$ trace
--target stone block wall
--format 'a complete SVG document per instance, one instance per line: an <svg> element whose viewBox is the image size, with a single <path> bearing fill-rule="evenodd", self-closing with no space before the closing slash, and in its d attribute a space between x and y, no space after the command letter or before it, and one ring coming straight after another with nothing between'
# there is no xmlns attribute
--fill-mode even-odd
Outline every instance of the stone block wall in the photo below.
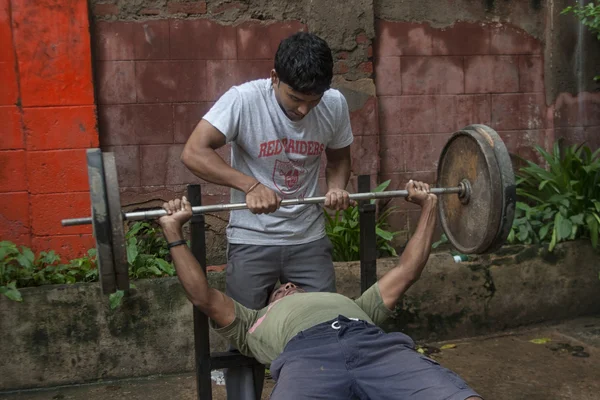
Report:
<svg viewBox="0 0 600 400"><path fill-rule="evenodd" d="M90 214L85 152L86 148L99 146L94 101L87 1L80 0L65 2L56 0L26 1L0 0L0 240L10 240L38 251L53 249L66 259L78 256L94 246L90 226L63 228L60 224L60 219Z"/></svg>

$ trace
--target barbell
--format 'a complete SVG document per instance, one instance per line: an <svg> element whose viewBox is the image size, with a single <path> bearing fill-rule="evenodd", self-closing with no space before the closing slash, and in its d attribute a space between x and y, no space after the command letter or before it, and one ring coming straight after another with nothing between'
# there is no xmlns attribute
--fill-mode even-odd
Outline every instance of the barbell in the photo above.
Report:
<svg viewBox="0 0 600 400"><path fill-rule="evenodd" d="M440 224L450 243L459 251L466 254L481 254L495 251L504 244L513 222L516 199L515 178L509 153L499 135L490 127L483 125L469 125L453 134L442 150L437 169L437 187L431 188L431 192L440 196L439 206ZM128 267L124 228L124 221L156 219L167 214L163 209L145 211L125 212L121 209L117 172L114 153L102 153L100 149L87 149L87 158L91 205L91 217L68 219L62 220L62 226L92 224L96 243L98 268L103 293L112 293L118 289L123 290L129 288ZM406 190L388 191L350 194L350 199L357 201L409 196ZM216 212L248 209L245 203L203 206L192 207L194 215ZM281 206L325 203L325 196L282 200Z"/></svg>

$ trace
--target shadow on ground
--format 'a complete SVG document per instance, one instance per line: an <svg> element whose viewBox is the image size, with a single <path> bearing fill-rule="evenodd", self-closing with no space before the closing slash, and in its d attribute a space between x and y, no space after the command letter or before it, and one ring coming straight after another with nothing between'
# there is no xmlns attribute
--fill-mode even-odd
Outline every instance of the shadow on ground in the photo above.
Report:
<svg viewBox="0 0 600 400"><path fill-rule="evenodd" d="M426 349L433 352L432 357L461 376L487 400L497 399L560 400L566 399L595 400L600 398L600 316L572 320L556 325L546 325L490 336L440 343L420 344ZM173 376L167 376L13 393L0 394L0 400L97 400L101 399L122 400L146 400L171 399L196 400L195 379L193 373ZM224 386L213 384L213 400L226 400ZM267 399L273 387L273 381L267 379L262 399Z"/></svg>

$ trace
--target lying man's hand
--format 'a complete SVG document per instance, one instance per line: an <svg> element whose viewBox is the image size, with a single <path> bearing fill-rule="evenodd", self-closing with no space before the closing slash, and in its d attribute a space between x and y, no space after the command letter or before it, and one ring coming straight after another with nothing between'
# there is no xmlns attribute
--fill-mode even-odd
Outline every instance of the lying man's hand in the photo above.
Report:
<svg viewBox="0 0 600 400"><path fill-rule="evenodd" d="M167 203L163 203L163 208L167 211L167 215L159 218L158 222L163 228L168 227L180 227L187 222L192 216L192 207L190 203L184 195L181 200L179 199L172 200Z"/></svg>
<svg viewBox="0 0 600 400"><path fill-rule="evenodd" d="M282 200L274 191L259 183L258 183L246 192L246 203L249 210L255 214L262 214L271 213L278 209Z"/></svg>
<svg viewBox="0 0 600 400"><path fill-rule="evenodd" d="M328 208L335 211L344 210L351 206L357 205L354 200L350 200L348 192L344 190L340 189L330 189L325 196L326 198L324 205Z"/></svg>
<svg viewBox="0 0 600 400"><path fill-rule="evenodd" d="M409 180L409 181L406 185L406 189L408 192L408 196L406 197L406 201L422 206L429 199L436 199L437 197L433 194L429 192L430 188L428 184L418 181Z"/></svg>

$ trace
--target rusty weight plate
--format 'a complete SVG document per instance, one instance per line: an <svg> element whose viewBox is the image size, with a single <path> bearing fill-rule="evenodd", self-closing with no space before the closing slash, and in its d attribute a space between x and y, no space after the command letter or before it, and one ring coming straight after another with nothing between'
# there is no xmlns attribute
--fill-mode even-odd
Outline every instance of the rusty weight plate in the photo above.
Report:
<svg viewBox="0 0 600 400"><path fill-rule="evenodd" d="M112 230L108 207L105 177L102 154L100 149L87 149L87 161L90 192L93 233L95 239L97 252L97 265L102 292L106 294L116 292L115 272L113 260L112 245Z"/></svg>
<svg viewBox="0 0 600 400"><path fill-rule="evenodd" d="M493 242L487 250L487 252L492 252L498 249L505 243L513 224L517 199L515 177L510 155L506 146L497 132L488 126L479 124L474 124L465 128L465 130L473 130L484 136L489 141L493 142L493 149L496 156L502 179L503 196L502 209L502 215L499 229Z"/></svg>
<svg viewBox="0 0 600 400"><path fill-rule="evenodd" d="M454 134L446 144L442 152L438 166L438 187L455 187L465 178L471 185L471 195L468 203L463 203L459 197L451 195L439 197L440 223L450 242L459 251L466 254L481 254L495 250L506 240L505 231L508 223L508 231L513 221L509 211L514 209L514 197L507 194L514 190L514 176L506 148L497 134L490 128L471 125L468 129L464 129ZM508 157L508 171L505 162Z"/></svg>
<svg viewBox="0 0 600 400"><path fill-rule="evenodd" d="M103 161L107 199L108 211L111 223L111 238L114 267L117 289L122 290L129 289L128 265L126 241L124 230L124 223L121 205L117 171L114 153L103 153Z"/></svg>

